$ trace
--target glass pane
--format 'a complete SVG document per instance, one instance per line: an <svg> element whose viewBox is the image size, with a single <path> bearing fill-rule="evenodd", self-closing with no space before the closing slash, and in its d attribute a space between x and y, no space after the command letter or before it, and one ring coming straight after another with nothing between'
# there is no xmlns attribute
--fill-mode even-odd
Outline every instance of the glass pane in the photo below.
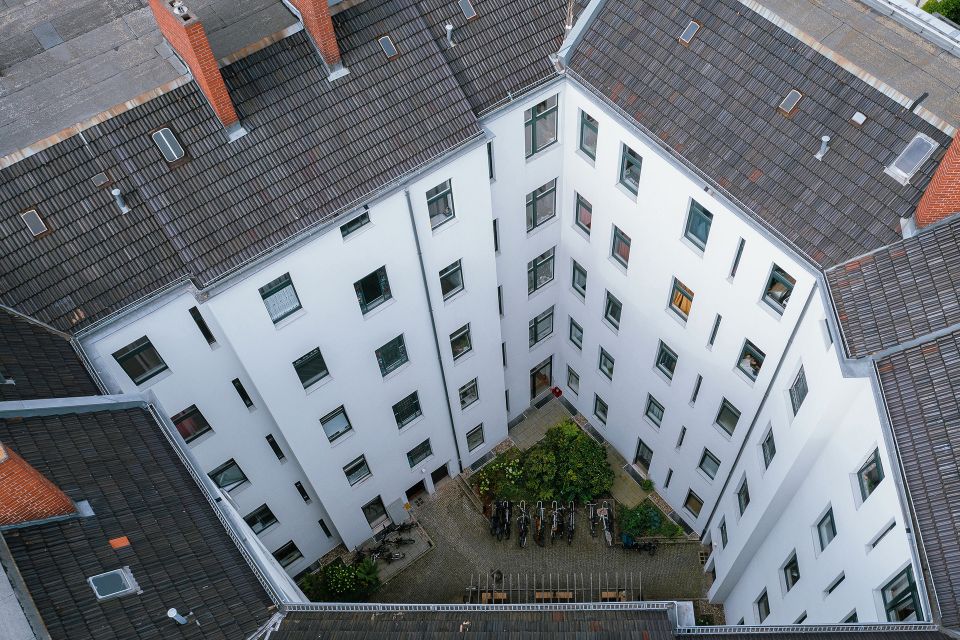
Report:
<svg viewBox="0 0 960 640"><path fill-rule="evenodd" d="M478 385L476 380L474 380L459 389L459 393L461 408L466 408L479 399L478 389Z"/></svg>
<svg viewBox="0 0 960 640"><path fill-rule="evenodd" d="M472 451L483 444L484 440L484 437L482 425L479 425L467 433L467 440L468 450Z"/></svg>
<svg viewBox="0 0 960 640"><path fill-rule="evenodd" d="M370 475L370 471L364 458L362 457L344 468L344 471L350 485L353 485Z"/></svg>
<svg viewBox="0 0 960 640"><path fill-rule="evenodd" d="M440 280L443 297L447 298L463 289L463 280L462 275L461 262L459 261L449 266L440 273Z"/></svg>
<svg viewBox="0 0 960 640"><path fill-rule="evenodd" d="M687 238L700 248L704 248L709 236L713 215L698 203L692 202L688 216L686 234Z"/></svg>
<svg viewBox="0 0 960 640"><path fill-rule="evenodd" d="M535 398L550 388L552 381L552 360L548 360L540 365L531 372L531 398Z"/></svg>
<svg viewBox="0 0 960 640"><path fill-rule="evenodd" d="M577 216L576 221L579 226L588 232L590 232L592 220L592 206L585 200L581 197L578 196L577 203Z"/></svg>
<svg viewBox="0 0 960 640"><path fill-rule="evenodd" d="M581 112L581 129L580 148L591 158L596 159L596 154L598 131L598 123L588 114Z"/></svg>
<svg viewBox="0 0 960 640"><path fill-rule="evenodd" d="M332 442L350 430L351 426L346 414L342 408L334 413L326 417L321 420L324 431L328 438Z"/></svg>
<svg viewBox="0 0 960 640"><path fill-rule="evenodd" d="M378 497L362 507L362 511L368 523L371 527L375 527L383 522L388 518L381 498Z"/></svg>
<svg viewBox="0 0 960 640"><path fill-rule="evenodd" d="M455 332L450 338L451 348L454 360L471 350L471 341L469 329L469 325Z"/></svg>
<svg viewBox="0 0 960 640"><path fill-rule="evenodd" d="M210 425L195 405L192 406L180 413L172 417L171 420L175 425L178 431L185 441L189 442L200 435L210 430Z"/></svg>
<svg viewBox="0 0 960 640"><path fill-rule="evenodd" d="M327 376L328 372L319 348L316 348L293 363L293 365L304 388L308 387Z"/></svg>
<svg viewBox="0 0 960 640"><path fill-rule="evenodd" d="M217 486L227 491L231 490L246 481L246 478L239 466L232 460L210 473L210 476Z"/></svg>

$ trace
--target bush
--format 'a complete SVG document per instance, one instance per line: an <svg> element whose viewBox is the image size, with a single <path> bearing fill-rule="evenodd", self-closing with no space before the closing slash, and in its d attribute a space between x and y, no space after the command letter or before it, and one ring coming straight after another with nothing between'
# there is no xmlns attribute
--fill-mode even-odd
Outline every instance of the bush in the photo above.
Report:
<svg viewBox="0 0 960 640"><path fill-rule="evenodd" d="M928 0L921 8L929 13L939 13L955 23L960 23L960 0Z"/></svg>
<svg viewBox="0 0 960 640"><path fill-rule="evenodd" d="M320 572L306 575L299 583L300 588L309 599L314 602L335 601L353 602L365 600L374 592L379 585L378 569L373 559L367 558L360 563L353 565L348 565L339 560L333 562L323 567Z"/></svg>
<svg viewBox="0 0 960 640"><path fill-rule="evenodd" d="M676 537L682 534L682 530L679 526L668 519L655 505L648 501L645 501L635 508L628 508L621 506L619 510L619 516L620 530L636 538L657 536Z"/></svg>
<svg viewBox="0 0 960 640"><path fill-rule="evenodd" d="M648 492L653 491L654 487L654 483L650 478L645 478L640 481L640 486L643 491Z"/></svg>

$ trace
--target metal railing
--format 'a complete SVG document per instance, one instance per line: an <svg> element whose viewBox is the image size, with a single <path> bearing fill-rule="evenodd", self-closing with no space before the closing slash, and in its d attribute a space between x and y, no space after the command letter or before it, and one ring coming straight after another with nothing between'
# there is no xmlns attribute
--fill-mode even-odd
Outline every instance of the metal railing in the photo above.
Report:
<svg viewBox="0 0 960 640"><path fill-rule="evenodd" d="M675 631L675 635L724 635L777 634L846 633L925 632L938 631L937 625L929 623L875 623L871 624L783 625L779 626L769 625L723 625L684 627L678 627Z"/></svg>
<svg viewBox="0 0 960 640"><path fill-rule="evenodd" d="M281 608L285 613L296 612L486 612L497 611L506 612L529 611L600 611L604 610L619 611L668 611L676 607L674 602L634 601L636 602L582 603L538 603L516 604L399 604L357 603L284 603Z"/></svg>

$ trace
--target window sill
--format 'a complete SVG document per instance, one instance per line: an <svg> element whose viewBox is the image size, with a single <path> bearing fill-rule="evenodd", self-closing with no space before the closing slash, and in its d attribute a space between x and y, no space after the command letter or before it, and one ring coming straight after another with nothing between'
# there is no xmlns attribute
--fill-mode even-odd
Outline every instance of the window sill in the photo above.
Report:
<svg viewBox="0 0 960 640"><path fill-rule="evenodd" d="M615 186L622 194L634 203L638 203L638 197L639 187L637 194L623 184L622 182L618 181Z"/></svg>
<svg viewBox="0 0 960 640"><path fill-rule="evenodd" d="M670 306L665 307L665 311L669 317L670 317L682 327L686 328L688 319L681 316Z"/></svg>
<svg viewBox="0 0 960 640"><path fill-rule="evenodd" d="M543 291L551 286L556 280L554 278L535 289L532 292L528 291L528 301L533 299L539 294Z"/></svg>
<svg viewBox="0 0 960 640"><path fill-rule="evenodd" d="M734 373L742 380L751 387L756 386L756 379L752 378L745 373L738 367L734 365L733 369Z"/></svg>
<svg viewBox="0 0 960 640"><path fill-rule="evenodd" d="M158 373L157 373L139 383L134 383L139 391L151 387L157 383L170 377L173 373L171 369L168 367Z"/></svg>
<svg viewBox="0 0 960 640"><path fill-rule="evenodd" d="M465 295L466 291L465 287L463 287L457 291L452 293L445 297L443 297L443 303L445 307L452 304L464 295Z"/></svg>
<svg viewBox="0 0 960 640"><path fill-rule="evenodd" d="M366 320L375 316L380 313L384 310L395 304L396 298L391 297L391 298L379 304L375 307L365 312L362 312L362 316L364 320Z"/></svg>
<svg viewBox="0 0 960 640"><path fill-rule="evenodd" d="M277 322L273 324L275 330L279 330L291 324L300 318L306 315L306 310L301 307L300 309L294 312L288 316Z"/></svg>
<svg viewBox="0 0 960 640"><path fill-rule="evenodd" d="M410 366L410 361L409 358L406 362L391 371L385 375L382 376L382 381L386 382L396 377L407 368Z"/></svg>
<svg viewBox="0 0 960 640"><path fill-rule="evenodd" d="M423 473L419 469L420 466L428 463L436 457L434 453L431 454L422 460L421 460L414 465L410 467L410 472L414 472Z"/></svg>
<svg viewBox="0 0 960 640"><path fill-rule="evenodd" d="M778 308L765 301L765 298L761 298L757 301L757 305L763 309L765 313L772 317L775 321L780 322L782 319L785 309Z"/></svg>
<svg viewBox="0 0 960 640"><path fill-rule="evenodd" d="M280 522L276 521L255 534L256 536L260 537L273 531L278 528L279 523Z"/></svg>
<svg viewBox="0 0 960 640"><path fill-rule="evenodd" d="M553 335L552 331L550 334L542 338L533 344L528 346L528 352L532 352L549 341L549 340Z"/></svg>
<svg viewBox="0 0 960 640"><path fill-rule="evenodd" d="M725 440L730 441L732 440L733 434L728 432L721 426L714 422L712 426Z"/></svg>
<svg viewBox="0 0 960 640"><path fill-rule="evenodd" d="M372 221L365 224L361 227L348 234L346 237L342 237L342 242L347 243L367 232L369 230L374 227Z"/></svg>
<svg viewBox="0 0 960 640"><path fill-rule="evenodd" d="M315 392L328 384L332 381L332 377L329 373L321 379L313 383L308 387L304 388L305 395L309 395Z"/></svg>
<svg viewBox="0 0 960 640"><path fill-rule="evenodd" d="M454 366L457 366L462 363L471 359L474 355L476 351L471 347L470 351L464 353L453 359Z"/></svg>
<svg viewBox="0 0 960 640"><path fill-rule="evenodd" d="M531 239L546 229L555 225L559 218L555 212L554 215L538 224L532 228L526 231L526 235L527 239Z"/></svg>
<svg viewBox="0 0 960 640"><path fill-rule="evenodd" d="M204 432L198 435L186 443L188 447L193 448L203 442L213 437L215 432L211 427Z"/></svg>
<svg viewBox="0 0 960 640"><path fill-rule="evenodd" d="M584 229L581 225L577 223L575 218L573 225L573 229L584 239L589 243L590 241L591 234L590 230Z"/></svg>
<svg viewBox="0 0 960 640"><path fill-rule="evenodd" d="M688 237L688 236L684 235L680 237L680 242L702 259L705 253L705 246L701 247L695 243ZM732 282L731 278L727 279Z"/></svg>
<svg viewBox="0 0 960 640"><path fill-rule="evenodd" d="M619 326L615 326L605 317L604 317L601 324L611 331L614 335L619 336Z"/></svg>
<svg viewBox="0 0 960 640"><path fill-rule="evenodd" d="M672 385L673 378L669 376L662 370L658 367L654 365L653 370L668 386ZM690 404L693 406L693 403Z"/></svg>
<svg viewBox="0 0 960 640"><path fill-rule="evenodd" d="M575 155L579 156L582 160L588 164L593 168L595 168L596 159L589 156L582 148L578 147L575 151Z"/></svg>
<svg viewBox="0 0 960 640"><path fill-rule="evenodd" d="M716 478L712 478L700 468L698 466L696 472L703 480L709 484L712 484Z"/></svg>
<svg viewBox="0 0 960 640"><path fill-rule="evenodd" d="M459 221L455 214L453 216L434 226L431 223L431 231L433 235L436 235L447 229L451 227Z"/></svg>
<svg viewBox="0 0 960 640"><path fill-rule="evenodd" d="M220 490L231 496L231 498L244 492L248 487L252 486L252 483L247 479L242 483L228 490Z"/></svg>
<svg viewBox="0 0 960 640"><path fill-rule="evenodd" d="M356 489L369 482L373 478L372 473L362 479L351 485L350 484L351 489Z"/></svg>
<svg viewBox="0 0 960 640"><path fill-rule="evenodd" d="M344 442L349 440L355 435L355 431L351 426L351 430L339 436L333 441L328 440L328 444L330 445L331 449L337 447Z"/></svg>
<svg viewBox="0 0 960 640"><path fill-rule="evenodd" d="M585 304L586 293L585 291L581 292L581 291L572 286L571 285L570 290L580 302Z"/></svg>
<svg viewBox="0 0 960 640"><path fill-rule="evenodd" d="M529 164L530 163L546 155L553 150L560 148L559 139L557 139L546 146L538 150L531 155L525 157L525 163Z"/></svg>
<svg viewBox="0 0 960 640"><path fill-rule="evenodd" d="M461 406L461 412L465 412L472 408L473 407L478 405L480 400L478 396L477 398L472 401L468 404L464 406Z"/></svg>
<svg viewBox="0 0 960 640"><path fill-rule="evenodd" d="M659 432L661 429L662 421L660 425L659 425L652 420L648 416L644 415L643 420L651 426L657 431Z"/></svg>

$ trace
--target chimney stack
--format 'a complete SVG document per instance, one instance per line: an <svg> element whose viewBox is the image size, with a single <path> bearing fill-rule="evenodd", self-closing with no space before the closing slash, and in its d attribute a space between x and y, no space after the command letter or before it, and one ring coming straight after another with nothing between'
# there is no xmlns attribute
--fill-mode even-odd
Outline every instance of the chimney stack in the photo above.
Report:
<svg viewBox="0 0 960 640"><path fill-rule="evenodd" d="M298 15L328 69L330 81L346 75L349 71L342 63L339 49L330 13L328 0L285 0L286 4Z"/></svg>
<svg viewBox="0 0 960 640"><path fill-rule="evenodd" d="M926 188L915 212L914 219L918 227L924 227L960 212L960 132L955 137Z"/></svg>
<svg viewBox="0 0 960 640"><path fill-rule="evenodd" d="M76 512L75 505L62 491L13 451L0 443L0 528L72 515Z"/></svg>
<svg viewBox="0 0 960 640"><path fill-rule="evenodd" d="M231 141L235 140L246 133L241 125L203 26L198 18L191 14L180 0L148 0L161 33L190 69L195 80L225 128Z"/></svg>

